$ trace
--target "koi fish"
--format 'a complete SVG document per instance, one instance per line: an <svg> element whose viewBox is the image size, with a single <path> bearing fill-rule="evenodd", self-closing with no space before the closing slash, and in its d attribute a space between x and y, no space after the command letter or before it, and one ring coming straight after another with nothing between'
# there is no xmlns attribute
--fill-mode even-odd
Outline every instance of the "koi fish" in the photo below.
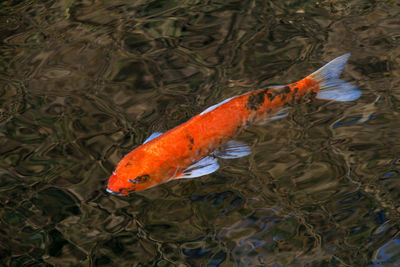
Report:
<svg viewBox="0 0 400 267"><path fill-rule="evenodd" d="M287 113L285 110L306 96L323 100L350 101L360 98L361 92L357 87L338 78L345 66L350 54L345 54L333 60L315 72L297 82L283 86L268 87L229 98L215 105L208 108L188 121L164 133L155 132L146 139L144 143L126 155L119 163L109 179L106 191L118 195L127 195L131 192L143 190L168 181L185 178L193 178L203 176L215 172L219 167L218 158L237 158L246 156L251 153L250 147L241 142L232 140L250 124L284 117Z"/></svg>

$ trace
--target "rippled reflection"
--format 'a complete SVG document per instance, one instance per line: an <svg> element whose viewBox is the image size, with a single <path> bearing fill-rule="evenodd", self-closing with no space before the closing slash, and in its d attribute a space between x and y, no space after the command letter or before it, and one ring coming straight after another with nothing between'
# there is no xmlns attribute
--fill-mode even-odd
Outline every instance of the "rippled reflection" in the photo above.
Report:
<svg viewBox="0 0 400 267"><path fill-rule="evenodd" d="M117 266L234 266L399 266L400 133L399 120L399 6L397 2L345 1L290 1L268 2L256 1L88 1L8 1L0 4L3 42L0 46L0 158L0 263L6 266L66 266L70 265ZM221 168L217 173L199 178L172 182L123 198L105 193L105 182L122 156L144 141L152 132L168 130L224 99L257 88L296 81L333 58L347 52L353 53L343 78L355 82L364 94L358 101L344 103L313 102L300 104L291 110L289 116L262 126L249 127L239 138L252 146L253 152L250 157L220 161Z"/></svg>

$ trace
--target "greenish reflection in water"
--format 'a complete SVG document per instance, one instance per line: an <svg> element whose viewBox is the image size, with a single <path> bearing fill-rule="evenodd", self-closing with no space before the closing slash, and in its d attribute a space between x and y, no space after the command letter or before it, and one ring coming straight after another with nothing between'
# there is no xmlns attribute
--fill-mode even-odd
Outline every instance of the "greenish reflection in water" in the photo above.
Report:
<svg viewBox="0 0 400 267"><path fill-rule="evenodd" d="M127 266L329 266L394 266L400 263L398 199L400 195L399 53L400 29L398 25L400 6L396 1L265 1L71 1L10 1L1 3L0 88L0 261L2 265L21 266ZM364 93L359 100L349 103L330 103L318 102L299 104L286 118L261 126L251 127L239 138L252 145L253 154L246 158L219 161L222 167L217 173L196 179L172 182L123 198L107 194L104 189L108 177L121 157L146 139L152 132L170 129L223 99L263 86L293 82L335 57L347 52L353 53L344 78L355 81Z"/></svg>

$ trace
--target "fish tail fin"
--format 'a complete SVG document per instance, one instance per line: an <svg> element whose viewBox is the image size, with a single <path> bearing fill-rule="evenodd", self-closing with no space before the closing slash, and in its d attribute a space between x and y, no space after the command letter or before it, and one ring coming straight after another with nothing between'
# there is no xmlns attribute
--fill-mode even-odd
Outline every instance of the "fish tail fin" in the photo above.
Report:
<svg viewBox="0 0 400 267"><path fill-rule="evenodd" d="M319 91L316 97L319 99L327 100L344 101L351 101L357 99L361 96L361 92L356 86L344 81L339 78L343 70L346 65L347 61L350 56L350 52L334 59L307 77L314 80L318 82L319 86Z"/></svg>

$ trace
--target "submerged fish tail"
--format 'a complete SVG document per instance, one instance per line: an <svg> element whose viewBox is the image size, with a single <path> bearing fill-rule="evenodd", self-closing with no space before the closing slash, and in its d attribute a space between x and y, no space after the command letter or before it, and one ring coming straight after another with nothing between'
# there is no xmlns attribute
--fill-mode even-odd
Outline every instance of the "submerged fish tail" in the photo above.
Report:
<svg viewBox="0 0 400 267"><path fill-rule="evenodd" d="M309 79L314 81L318 83L317 99L329 100L342 101L351 101L356 99L360 97L361 91L355 86L350 83L344 81L339 78L342 72L346 65L347 61L350 56L350 52L334 59L304 79Z"/></svg>

